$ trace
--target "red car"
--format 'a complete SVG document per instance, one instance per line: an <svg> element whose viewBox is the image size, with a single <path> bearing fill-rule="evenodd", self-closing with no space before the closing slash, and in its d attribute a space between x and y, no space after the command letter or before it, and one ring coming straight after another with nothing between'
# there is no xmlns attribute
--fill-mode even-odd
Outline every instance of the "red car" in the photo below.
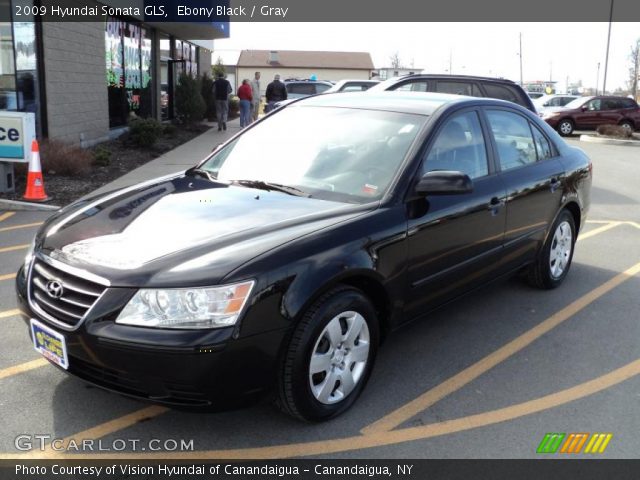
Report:
<svg viewBox="0 0 640 480"><path fill-rule="evenodd" d="M543 119L563 136L569 135L576 129L595 129L600 125L608 124L619 125L632 130L640 127L640 106L631 98L612 96L595 96L590 97L581 97L567 104L564 108L543 114Z"/></svg>

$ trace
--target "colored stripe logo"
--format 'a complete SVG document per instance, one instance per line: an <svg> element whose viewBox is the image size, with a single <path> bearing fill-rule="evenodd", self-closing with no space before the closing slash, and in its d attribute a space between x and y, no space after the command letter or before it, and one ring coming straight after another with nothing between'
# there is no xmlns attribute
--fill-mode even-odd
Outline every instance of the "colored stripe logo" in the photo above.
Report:
<svg viewBox="0 0 640 480"><path fill-rule="evenodd" d="M588 433L546 433L537 449L536 453L541 454L552 454L556 453L567 454L577 454L581 453L590 454L599 454L604 453L609 443L613 436L611 433L596 433L592 434Z"/></svg>

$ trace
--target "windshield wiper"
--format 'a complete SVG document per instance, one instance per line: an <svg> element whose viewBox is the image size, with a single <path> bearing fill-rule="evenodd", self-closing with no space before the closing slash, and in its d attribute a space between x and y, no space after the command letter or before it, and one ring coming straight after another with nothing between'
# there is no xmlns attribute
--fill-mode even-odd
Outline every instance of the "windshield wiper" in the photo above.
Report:
<svg viewBox="0 0 640 480"><path fill-rule="evenodd" d="M311 194L304 191L295 187L280 184L276 183L267 182L259 180L244 180L231 180L230 183L247 187L270 191L277 191L289 194L290 195L306 197L311 197Z"/></svg>
<svg viewBox="0 0 640 480"><path fill-rule="evenodd" d="M186 176L187 175L194 175L203 177L213 182L217 182L217 180L209 171L196 167L192 167L185 171Z"/></svg>

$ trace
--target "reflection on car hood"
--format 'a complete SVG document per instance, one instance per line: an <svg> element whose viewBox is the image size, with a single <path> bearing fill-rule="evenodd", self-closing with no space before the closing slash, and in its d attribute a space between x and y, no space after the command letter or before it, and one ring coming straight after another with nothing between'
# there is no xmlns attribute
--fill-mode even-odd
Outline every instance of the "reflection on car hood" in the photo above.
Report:
<svg viewBox="0 0 640 480"><path fill-rule="evenodd" d="M195 259L209 256L205 262L210 266L217 262L228 270L276 246L355 214L360 208L352 205L216 183L198 178L182 176L138 189L130 189L102 198L60 217L48 225L41 248L44 252L61 261L81 267L97 266L112 273L111 277L126 277L117 273L135 269L147 269L150 274L169 269L185 270L184 266ZM195 262L193 268L203 263Z"/></svg>

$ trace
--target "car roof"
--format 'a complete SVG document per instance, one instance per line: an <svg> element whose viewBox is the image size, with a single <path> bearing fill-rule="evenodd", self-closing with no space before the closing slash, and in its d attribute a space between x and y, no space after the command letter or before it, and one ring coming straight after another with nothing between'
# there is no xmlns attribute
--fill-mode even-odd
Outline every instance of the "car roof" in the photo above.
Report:
<svg viewBox="0 0 640 480"><path fill-rule="evenodd" d="M364 92L323 94L305 98L288 105L286 108L311 106L356 108L426 115L431 115L440 107L448 104L471 103L480 103L490 105L505 105L518 108L522 108L511 102L489 98L470 97L459 95L427 92L384 91L373 93Z"/></svg>
<svg viewBox="0 0 640 480"><path fill-rule="evenodd" d="M398 80L412 78L439 78L467 80L475 80L487 82L487 81L499 83L506 83L510 84L517 85L514 81L504 78L489 77L473 75L466 75L448 74L444 73L438 74L415 73L396 77L393 77Z"/></svg>

